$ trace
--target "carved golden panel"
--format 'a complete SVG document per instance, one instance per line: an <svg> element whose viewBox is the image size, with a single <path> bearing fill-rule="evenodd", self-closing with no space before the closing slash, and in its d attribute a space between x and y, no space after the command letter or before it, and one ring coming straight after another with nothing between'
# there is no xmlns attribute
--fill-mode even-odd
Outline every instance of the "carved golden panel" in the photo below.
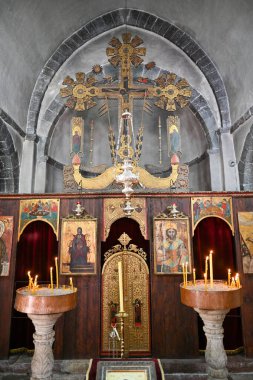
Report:
<svg viewBox="0 0 253 380"><path fill-rule="evenodd" d="M140 256L133 252L127 251L122 251L108 258L103 267L102 276L102 353L110 353L112 350L112 345L109 344L109 335L112 330L112 320L111 305L114 304L117 312L119 311L119 289L118 266L118 262L122 260L123 270L124 306L125 312L129 315L124 320L124 334L125 352L135 352L150 353L150 318L149 295L149 270L146 263ZM136 300L139 301L140 312L138 312L138 322L136 318ZM120 335L120 324L118 318L116 320L116 329ZM120 341L116 339L117 350L120 350Z"/></svg>
<svg viewBox="0 0 253 380"><path fill-rule="evenodd" d="M104 240L108 237L112 223L121 218L126 216L123 208L125 204L125 198L109 198L104 200L104 218L103 235L102 239ZM133 219L139 224L142 235L146 239L148 238L147 225L147 221L146 200L143 198L131 198L131 204L136 209L132 212L131 217Z"/></svg>

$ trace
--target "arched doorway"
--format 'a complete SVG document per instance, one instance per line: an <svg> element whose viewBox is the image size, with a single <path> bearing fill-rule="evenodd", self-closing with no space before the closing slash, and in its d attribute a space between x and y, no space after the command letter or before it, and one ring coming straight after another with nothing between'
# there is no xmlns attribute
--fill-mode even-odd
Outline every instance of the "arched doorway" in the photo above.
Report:
<svg viewBox="0 0 253 380"><path fill-rule="evenodd" d="M15 292L17 288L27 286L28 282L27 272L30 270L33 276L38 274L38 283L50 283L50 273L49 268L53 265L55 256L57 256L58 244L56 237L52 228L48 223L41 221L35 221L27 225L27 226L23 232L17 245L16 258L16 266L14 292ZM33 349L33 337L34 327L31 321L26 314L18 312L13 308L11 324L10 350L13 350L21 348L29 349Z"/></svg>
<svg viewBox="0 0 253 380"><path fill-rule="evenodd" d="M237 268L236 261L234 241L231 229L225 221L217 217L208 217L200 221L195 230L193 240L194 264L196 268L196 272L197 278L203 278L203 274L205 271L205 258L209 253L212 249L214 253L213 257L214 278L217 279L227 280L228 269L231 269L231 273L235 273ZM240 312L240 308L230 310L224 321L224 347L228 352L237 352L243 345L241 319ZM199 316L198 319L199 341L199 349L203 351L206 347L206 339L203 330L203 323Z"/></svg>
<svg viewBox="0 0 253 380"><path fill-rule="evenodd" d="M113 356L113 341L111 341L109 335L114 326L120 334L120 321L115 315L119 310L118 262L121 261L123 268L124 307L129 316L125 320L125 349L130 356L149 356L151 352L150 315L150 288L149 265L149 242L143 238L138 223L132 219L128 218L120 218L112 224L108 238L101 248L102 256L102 275L101 306L101 355L106 356ZM130 241L124 243L121 238L123 234L130 237ZM117 343L118 354L121 352Z"/></svg>

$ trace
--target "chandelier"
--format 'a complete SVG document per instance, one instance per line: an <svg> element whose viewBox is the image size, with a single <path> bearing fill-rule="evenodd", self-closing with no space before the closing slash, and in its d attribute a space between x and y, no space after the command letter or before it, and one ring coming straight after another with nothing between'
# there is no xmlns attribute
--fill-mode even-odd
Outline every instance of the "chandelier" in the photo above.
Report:
<svg viewBox="0 0 253 380"><path fill-rule="evenodd" d="M119 162L120 174L116 175L115 182L123 185L122 193L125 195L126 199L125 205L123 209L126 215L129 217L134 210L134 208L131 204L130 198L134 191L133 186L134 185L139 183L139 174L134 171L134 133L133 128L132 117L131 112L125 111L121 117L119 129L118 142L116 150Z"/></svg>

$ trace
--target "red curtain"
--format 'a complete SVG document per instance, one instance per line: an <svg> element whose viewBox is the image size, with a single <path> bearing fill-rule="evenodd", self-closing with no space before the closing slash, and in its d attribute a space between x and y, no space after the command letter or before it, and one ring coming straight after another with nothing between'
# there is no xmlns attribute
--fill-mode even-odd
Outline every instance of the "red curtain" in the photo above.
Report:
<svg viewBox="0 0 253 380"><path fill-rule="evenodd" d="M16 262L15 283L14 292L18 288L28 285L28 278L27 273L30 269L33 278L38 273L38 283L50 283L50 266L54 266L54 257L57 256L58 248L58 243L52 228L48 223L41 221L35 221L28 225L20 237L20 240L17 245L16 256ZM32 336L34 329L32 322L25 313L20 313L13 309L11 327L10 349L12 349L24 347L29 349L33 349L33 340Z"/></svg>
<svg viewBox="0 0 253 380"><path fill-rule="evenodd" d="M228 269L231 269L233 275L236 271L236 264L234 243L234 239L230 228L226 222L219 218L209 217L199 223L195 230L193 241L194 263L194 267L196 267L196 279L203 279L203 274L205 270L205 259L212 249L213 251L213 261L214 279L220 279L227 280ZM240 312L240 308L238 308L230 311L226 317L223 325L224 329L224 346L226 350L234 350L243 346L242 337L242 333ZM206 345L206 339L203 330L203 322L199 317L199 349L205 349Z"/></svg>

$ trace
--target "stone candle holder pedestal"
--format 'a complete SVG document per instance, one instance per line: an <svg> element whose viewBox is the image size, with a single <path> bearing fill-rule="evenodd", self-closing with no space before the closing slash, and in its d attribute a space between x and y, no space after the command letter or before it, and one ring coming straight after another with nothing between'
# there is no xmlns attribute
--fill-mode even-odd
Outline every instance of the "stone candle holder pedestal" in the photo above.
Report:
<svg viewBox="0 0 253 380"><path fill-rule="evenodd" d="M30 290L26 287L17 289L14 307L19 312L27 313L28 316L32 321L35 327L35 332L33 335L35 349L31 364L31 371L32 373L31 380L47 380L52 379L52 374L54 362L52 347L55 333L53 329L54 325L59 317L65 312L73 309L76 307L77 299L77 289L68 286L51 289L41 286L35 291Z"/></svg>
<svg viewBox="0 0 253 380"><path fill-rule="evenodd" d="M207 365L208 380L228 380L227 357L223 343L223 322L226 315L230 309L241 306L242 302L242 287L228 287L224 281L218 280L214 280L213 287L211 287L209 283L206 287L203 280L198 280L195 285L188 283L187 286L180 284L181 301L184 305L192 307L201 317L204 323L204 327L203 327L207 340L207 344L205 354L205 358Z"/></svg>

